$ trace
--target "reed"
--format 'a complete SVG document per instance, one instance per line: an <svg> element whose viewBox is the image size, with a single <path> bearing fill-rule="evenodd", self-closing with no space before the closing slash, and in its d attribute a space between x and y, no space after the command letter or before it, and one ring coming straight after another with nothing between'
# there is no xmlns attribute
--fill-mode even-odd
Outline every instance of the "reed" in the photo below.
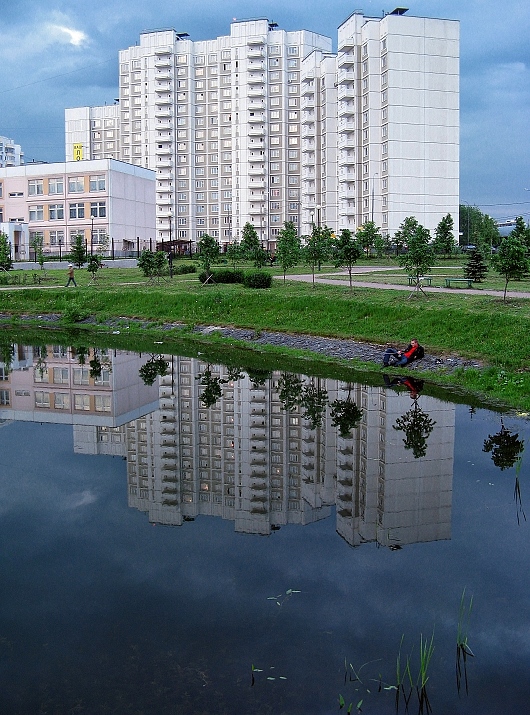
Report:
<svg viewBox="0 0 530 715"><path fill-rule="evenodd" d="M468 693L467 659L474 656L468 642L468 632L473 604L473 596L466 600L466 588L464 587L461 597L459 609L456 643L456 680L458 693L460 694L462 686L462 681L464 681L466 694Z"/></svg>

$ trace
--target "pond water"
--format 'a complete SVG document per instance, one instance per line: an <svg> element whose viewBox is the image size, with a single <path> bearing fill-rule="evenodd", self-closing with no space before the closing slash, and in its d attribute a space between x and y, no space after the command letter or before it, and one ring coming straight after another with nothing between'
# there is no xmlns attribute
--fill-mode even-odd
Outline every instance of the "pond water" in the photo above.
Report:
<svg viewBox="0 0 530 715"><path fill-rule="evenodd" d="M368 714L408 712L506 714L527 712L530 699L530 526L525 513L530 488L524 447L530 431L526 420L432 398L423 384L382 378L379 384L350 384L329 378L230 369L189 357L18 344L0 365L0 507L2 596L0 614L0 711L3 715L40 713L201 714L210 713L319 715L359 710ZM424 652L426 684L421 690L420 648L433 644L432 656ZM410 677L396 675L399 654L402 674L408 661Z"/></svg>

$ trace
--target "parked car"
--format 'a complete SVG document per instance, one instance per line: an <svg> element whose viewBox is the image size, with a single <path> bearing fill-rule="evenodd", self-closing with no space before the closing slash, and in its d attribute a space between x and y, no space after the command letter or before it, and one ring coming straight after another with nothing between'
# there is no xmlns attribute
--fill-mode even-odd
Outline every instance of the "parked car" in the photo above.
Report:
<svg viewBox="0 0 530 715"><path fill-rule="evenodd" d="M476 245L472 244L468 244L460 247L463 252L470 252L476 249Z"/></svg>

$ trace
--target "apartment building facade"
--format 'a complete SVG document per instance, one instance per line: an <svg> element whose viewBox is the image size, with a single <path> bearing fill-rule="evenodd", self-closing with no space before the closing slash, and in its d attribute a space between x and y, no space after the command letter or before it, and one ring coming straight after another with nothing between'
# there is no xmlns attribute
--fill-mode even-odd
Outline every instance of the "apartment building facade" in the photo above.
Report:
<svg viewBox="0 0 530 715"><path fill-rule="evenodd" d="M24 163L24 155L21 146L8 137L0 136L0 168L10 166L18 166Z"/></svg>
<svg viewBox="0 0 530 715"><path fill-rule="evenodd" d="M81 235L90 250L103 250L107 254L121 255L151 247L155 239L155 174L150 170L109 159L47 164L31 164L0 169L0 215L5 225L21 227L13 236L12 250L14 259L27 260L34 257L34 239L42 239L44 253L58 255L69 250L75 237Z"/></svg>
<svg viewBox="0 0 530 715"><path fill-rule="evenodd" d="M354 230L372 218L385 234L392 235L410 214L432 231L446 213L458 217L459 189L459 22L408 16L404 7L374 19L356 10L338 29L338 51L333 54L331 38L307 31L286 32L265 19L232 22L229 35L195 43L184 33L167 30L141 33L139 43L119 53L119 106L66 109L66 157L73 160L75 151L89 157L119 155L121 160L156 171L157 241L186 247L208 232L224 245L239 237L246 222L253 223L264 246L272 250L284 221L292 221L305 236L314 224Z"/></svg>

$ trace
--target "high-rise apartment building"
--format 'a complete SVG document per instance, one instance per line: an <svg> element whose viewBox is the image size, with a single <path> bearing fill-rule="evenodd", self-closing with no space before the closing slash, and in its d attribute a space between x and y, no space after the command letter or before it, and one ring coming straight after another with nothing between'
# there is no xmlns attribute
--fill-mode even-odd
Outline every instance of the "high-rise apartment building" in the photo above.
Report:
<svg viewBox="0 0 530 715"><path fill-rule="evenodd" d="M303 235L310 232L312 223L354 230L371 219L390 236L410 214L432 231L447 212L458 217L459 189L459 25L457 21L410 17L402 7L377 19L356 11L338 27L338 53L331 52L331 39L308 31L286 32L264 18L231 23L229 35L203 41L192 41L186 33L164 30L142 33L138 44L120 52L119 106L66 110L66 155L69 160L82 143L87 158L117 150L121 160L157 171L157 240L187 246L208 232L224 245L240 236L244 223L254 224L263 245L273 250L283 221L292 221Z"/></svg>
<svg viewBox="0 0 530 715"><path fill-rule="evenodd" d="M15 143L13 140L3 136L0 136L0 168L14 166L18 166L24 163L24 155L20 145Z"/></svg>

